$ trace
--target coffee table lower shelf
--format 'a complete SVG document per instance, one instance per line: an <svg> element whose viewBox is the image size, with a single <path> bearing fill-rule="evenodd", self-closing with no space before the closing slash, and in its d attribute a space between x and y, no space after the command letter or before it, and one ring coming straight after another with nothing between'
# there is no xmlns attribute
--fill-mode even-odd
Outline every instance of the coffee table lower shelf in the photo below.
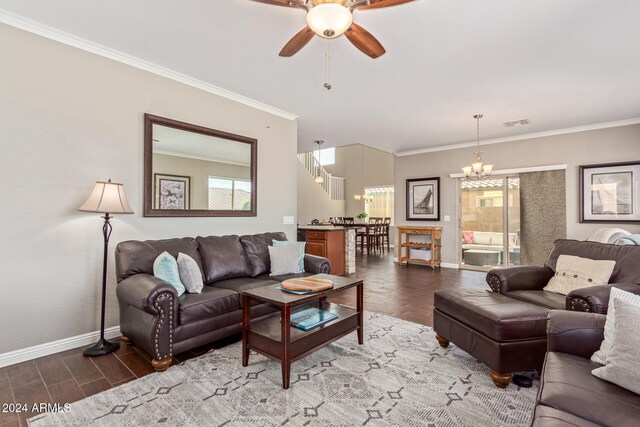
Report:
<svg viewBox="0 0 640 427"><path fill-rule="evenodd" d="M317 349L345 335L358 329L357 309L337 304L330 303L322 309L338 314L338 318L308 331L304 331L292 326L290 328L290 349L289 353L290 361L294 362ZM273 314L252 322L248 334L247 340L249 348L266 356L281 361L282 348L280 312Z"/></svg>

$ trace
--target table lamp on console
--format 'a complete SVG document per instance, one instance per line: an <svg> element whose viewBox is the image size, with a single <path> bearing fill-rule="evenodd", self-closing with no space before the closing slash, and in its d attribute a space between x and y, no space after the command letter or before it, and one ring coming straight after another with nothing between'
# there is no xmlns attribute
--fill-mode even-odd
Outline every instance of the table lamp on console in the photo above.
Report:
<svg viewBox="0 0 640 427"><path fill-rule="evenodd" d="M88 199L78 210L84 212L103 213L104 222L103 229L104 246L103 267L101 319L100 340L93 346L87 349L82 353L86 356L96 356L105 355L119 349L119 342L109 342L104 338L105 322L106 282L107 271L108 245L109 239L112 229L110 222L111 214L132 214L133 212L126 199L124 191L123 185L118 183L114 183L109 180L106 182L98 181Z"/></svg>

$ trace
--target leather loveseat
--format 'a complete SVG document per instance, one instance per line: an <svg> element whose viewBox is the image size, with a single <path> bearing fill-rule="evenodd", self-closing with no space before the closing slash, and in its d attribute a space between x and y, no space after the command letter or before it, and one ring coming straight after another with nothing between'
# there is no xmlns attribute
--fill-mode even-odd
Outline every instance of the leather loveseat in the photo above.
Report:
<svg viewBox="0 0 640 427"><path fill-rule="evenodd" d="M305 273L271 277L268 247L275 240L288 240L283 232L240 236L234 235L224 236L192 237L150 241L126 241L118 244L115 253L117 281L116 295L119 303L121 331L125 341L130 340L150 354L154 368L159 371L167 369L171 363L172 356L204 344L241 332L241 291L273 284L292 277L331 272L329 259L306 254L304 260ZM179 297L174 287L153 275L153 264L156 257L165 251L176 257L181 252L193 258L201 269L205 286L200 294L185 293ZM269 305L257 303L251 307L251 317L256 318L270 313L275 310Z"/></svg>
<svg viewBox="0 0 640 427"><path fill-rule="evenodd" d="M536 427L551 426L637 426L640 419L640 395L598 378L591 374L591 370L603 366L590 360L591 355L601 347L606 316L600 314L563 311L550 311L547 325L548 339L548 351L544 362L532 426Z"/></svg>
<svg viewBox="0 0 640 427"><path fill-rule="evenodd" d="M520 266L491 270L487 275L486 280L492 291L522 301L551 309L563 309L606 314L610 291L613 286L621 289L640 294L640 246L606 244L597 242L561 239L556 241L546 261L544 266ZM616 263L608 285L583 288L572 291L567 296L557 293L543 290L555 273L556 265L560 255L570 255L597 260L614 260Z"/></svg>

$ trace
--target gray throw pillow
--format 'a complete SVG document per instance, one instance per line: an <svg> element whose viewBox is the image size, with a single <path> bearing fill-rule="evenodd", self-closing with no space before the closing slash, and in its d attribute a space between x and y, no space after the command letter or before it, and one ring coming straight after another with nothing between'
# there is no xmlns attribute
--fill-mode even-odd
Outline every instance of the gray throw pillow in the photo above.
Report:
<svg viewBox="0 0 640 427"><path fill-rule="evenodd" d="M640 308L630 303L617 299L613 302L616 306L613 339L607 358L607 365L593 370L592 374L597 377L610 382L640 395L640 359L638 355L640 348Z"/></svg>
<svg viewBox="0 0 640 427"><path fill-rule="evenodd" d="M195 260L191 257L180 252L178 255L177 260L179 275L181 281L189 293L201 293L204 285L201 272Z"/></svg>
<svg viewBox="0 0 640 427"><path fill-rule="evenodd" d="M297 246L279 246L281 247L268 246L271 268L270 276L275 276L287 274L293 274L302 273L299 267L298 256L299 250Z"/></svg>
<svg viewBox="0 0 640 427"><path fill-rule="evenodd" d="M609 304L604 329L604 339L599 350L594 353L591 357L591 361L605 365L607 364L607 359L613 339L613 334L615 327L616 317L615 313L616 309L616 301L619 300L640 307L640 295L636 295L632 293L613 287L610 292Z"/></svg>

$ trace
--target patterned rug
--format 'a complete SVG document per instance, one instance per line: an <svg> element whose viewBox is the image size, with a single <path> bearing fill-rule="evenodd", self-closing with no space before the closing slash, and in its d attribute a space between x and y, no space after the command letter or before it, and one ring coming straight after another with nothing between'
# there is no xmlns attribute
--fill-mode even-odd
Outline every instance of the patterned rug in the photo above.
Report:
<svg viewBox="0 0 640 427"><path fill-rule="evenodd" d="M236 343L172 367L162 373L155 373L72 404L69 412L51 413L31 418L28 423L33 426L127 425L234 426L353 426L357 425L376 426L388 425L405 426L511 426L528 425L532 413L538 383L528 390L511 384L507 389L497 389L489 377L487 368L454 345L444 349L437 344L433 330L428 327L373 313L365 313L365 344L358 346L355 332L294 363L292 367L290 389L282 390L280 364L252 352L248 368L241 367L241 343Z"/></svg>

